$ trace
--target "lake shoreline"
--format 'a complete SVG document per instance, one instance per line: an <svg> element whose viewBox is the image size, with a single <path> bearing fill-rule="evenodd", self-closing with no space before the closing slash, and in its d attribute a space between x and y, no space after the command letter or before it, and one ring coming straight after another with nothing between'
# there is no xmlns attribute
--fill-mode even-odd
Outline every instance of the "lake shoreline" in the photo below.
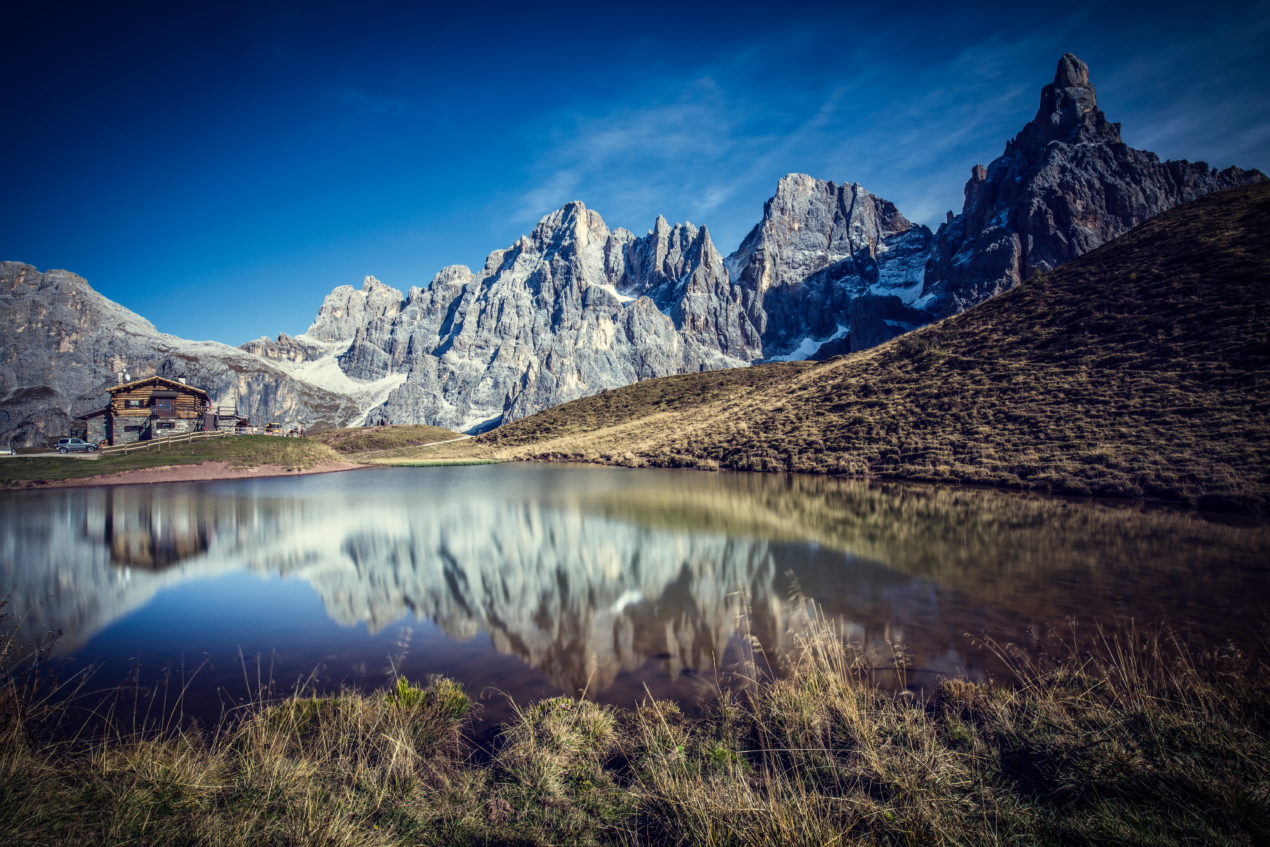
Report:
<svg viewBox="0 0 1270 847"><path fill-rule="evenodd" d="M776 476L789 475L863 482L870 485L906 485L979 491L1115 506L1131 506L1254 520L1267 514L1264 503L1205 497L1182 500L1125 493L1071 491L1060 488L1022 487L970 480L952 481L919 477L839 475L786 471L746 471L729 468L634 466L579 457L531 457L493 458L477 457L365 462L351 461L325 461L311 467L298 469L269 464L241 467L221 461L209 460L194 464L176 464L134 469L91 476L62 479L10 480L8 490L13 491L211 481L299 476L388 467L443 467L508 463L554 465L622 469L685 470L710 474L753 473Z"/></svg>
<svg viewBox="0 0 1270 847"><path fill-rule="evenodd" d="M308 468L296 469L271 464L243 467L236 467L224 461L206 461L196 464L177 464L135 469L91 476L57 480L15 480L10 490L23 491L65 488L136 485L177 482L193 482L295 476L339 472L366 468L371 466L355 462L323 462Z"/></svg>

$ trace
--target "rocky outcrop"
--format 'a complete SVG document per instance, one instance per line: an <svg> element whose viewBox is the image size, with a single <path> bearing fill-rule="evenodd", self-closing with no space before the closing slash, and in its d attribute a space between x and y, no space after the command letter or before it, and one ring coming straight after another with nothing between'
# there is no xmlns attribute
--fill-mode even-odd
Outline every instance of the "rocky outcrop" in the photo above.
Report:
<svg viewBox="0 0 1270 847"><path fill-rule="evenodd" d="M309 338L298 338L282 333L275 340L265 337L243 344L241 349L272 362L281 364L298 365L314 361L323 357L329 350L328 346L314 343Z"/></svg>
<svg viewBox="0 0 1270 847"><path fill-rule="evenodd" d="M919 297L932 233L906 219L893 204L873 195L858 184L838 185L801 174L789 174L779 181L775 195L764 206L763 218L726 262L732 278L742 289L746 313L762 337L763 358L810 358L827 345L845 352L874 344L899 332L886 333L890 325L855 315L854 302L867 295L897 298L903 304ZM870 344L851 342L852 323L863 330Z"/></svg>
<svg viewBox="0 0 1270 847"><path fill-rule="evenodd" d="M318 341L350 341L361 328L376 320L388 319L399 313L402 305L400 292L382 283L373 276L367 276L360 292L349 285L339 286L326 296L317 317L305 334L308 338Z"/></svg>
<svg viewBox="0 0 1270 847"><path fill-rule="evenodd" d="M1233 167L1219 171L1203 162L1162 161L1153 153L1134 149L1121 142L1120 124L1109 122L1099 108L1086 64L1071 54L1063 54L1053 82L1043 89L1037 114L989 166L976 165L966 186L963 213L939 227L926 271L921 305L938 317L959 312L1019 283L1036 271L1044 271L1095 248L1161 212L1213 191L1266 180L1262 173Z"/></svg>

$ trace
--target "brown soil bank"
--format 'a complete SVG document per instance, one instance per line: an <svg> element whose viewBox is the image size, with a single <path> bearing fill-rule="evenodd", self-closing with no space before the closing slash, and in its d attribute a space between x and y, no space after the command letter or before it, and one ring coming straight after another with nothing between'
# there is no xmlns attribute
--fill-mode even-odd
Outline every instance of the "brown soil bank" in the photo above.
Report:
<svg viewBox="0 0 1270 847"><path fill-rule="evenodd" d="M1209 506L1264 507L1270 500L1270 291L1264 257L1270 252L1270 186L1262 185L1213 194L1160 215L1113 242L968 311L868 351L822 363L794 363L652 380L570 403L502 427L474 444L500 457L748 470L775 470L988 485L1068 493L1160 498Z"/></svg>

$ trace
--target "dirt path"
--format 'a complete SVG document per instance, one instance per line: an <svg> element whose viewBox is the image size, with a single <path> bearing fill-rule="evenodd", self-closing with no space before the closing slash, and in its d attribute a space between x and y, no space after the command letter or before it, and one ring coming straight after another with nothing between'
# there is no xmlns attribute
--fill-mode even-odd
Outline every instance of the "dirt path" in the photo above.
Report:
<svg viewBox="0 0 1270 847"><path fill-rule="evenodd" d="M458 437L441 441L431 442L420 446L428 447L442 444L446 444L464 440L470 439L474 436L468 435L462 435Z"/></svg>

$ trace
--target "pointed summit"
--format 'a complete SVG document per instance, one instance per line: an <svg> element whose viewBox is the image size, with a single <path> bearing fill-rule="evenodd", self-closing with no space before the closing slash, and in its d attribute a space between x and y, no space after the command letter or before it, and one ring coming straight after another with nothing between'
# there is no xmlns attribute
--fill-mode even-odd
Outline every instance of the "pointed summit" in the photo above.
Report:
<svg viewBox="0 0 1270 847"><path fill-rule="evenodd" d="M599 213L586 207L582 201L570 201L541 219L525 244L534 245L541 249L559 249L568 245L583 247L593 243L601 246L611 234ZM490 257L502 252L497 250Z"/></svg>
<svg viewBox="0 0 1270 847"><path fill-rule="evenodd" d="M1039 108L1035 117L1016 137L1015 142L1027 152L1036 156L1051 141L1067 143L1117 143L1121 141L1119 124L1109 122L1098 107L1095 87L1090 83L1088 66L1073 54L1065 53L1059 60L1053 83L1042 88Z"/></svg>
<svg viewBox="0 0 1270 847"><path fill-rule="evenodd" d="M582 201L568 201L558 209L551 212L544 216L539 220L537 228L554 228L564 223L580 218L585 219L588 210Z"/></svg>
<svg viewBox="0 0 1270 847"><path fill-rule="evenodd" d="M776 197L789 197L809 195L817 189L828 184L823 181L804 173L791 172L780 178L778 182L775 194Z"/></svg>
<svg viewBox="0 0 1270 847"><path fill-rule="evenodd" d="M925 274L924 295L934 314L947 314L963 310L1019 283L1036 270L1045 271L1101 245L1163 211L1207 193L1266 179L1260 172L1229 168L1220 172L1203 162L1161 161L1154 153L1132 149L1121 141L1120 124L1109 122L1099 107L1086 63L1068 52L1058 62L1053 82L1042 88L1037 114L1006 147L1004 154L986 167L976 165L966 186L963 213L940 228Z"/></svg>
<svg viewBox="0 0 1270 847"><path fill-rule="evenodd" d="M1064 53L1059 62L1053 85L1060 88L1065 88L1089 85L1089 73L1088 66L1078 58L1069 53Z"/></svg>

